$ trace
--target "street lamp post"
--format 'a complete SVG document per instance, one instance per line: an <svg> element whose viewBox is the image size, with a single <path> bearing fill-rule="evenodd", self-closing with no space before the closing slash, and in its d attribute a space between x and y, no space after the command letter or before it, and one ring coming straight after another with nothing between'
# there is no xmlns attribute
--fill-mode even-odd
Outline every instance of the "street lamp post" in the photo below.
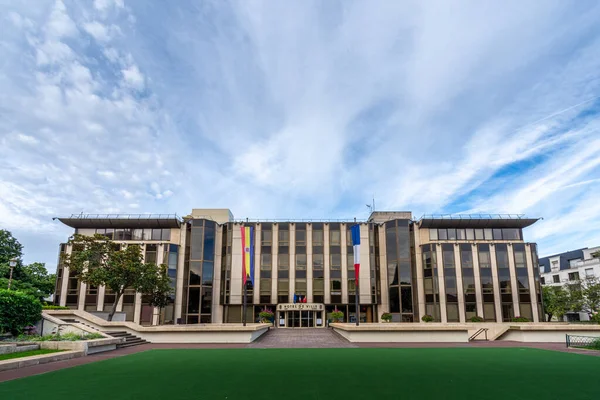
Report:
<svg viewBox="0 0 600 400"><path fill-rule="evenodd" d="M17 259L15 258L14 258L9 261L9 263L10 271L8 285L8 290L10 290L12 281L13 270L15 266L16 268L17 263Z"/></svg>

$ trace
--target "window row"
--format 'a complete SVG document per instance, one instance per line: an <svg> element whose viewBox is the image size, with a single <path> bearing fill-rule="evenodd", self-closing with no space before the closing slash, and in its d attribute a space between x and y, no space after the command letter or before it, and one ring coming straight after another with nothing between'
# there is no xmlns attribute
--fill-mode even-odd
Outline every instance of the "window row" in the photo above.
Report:
<svg viewBox="0 0 600 400"><path fill-rule="evenodd" d="M501 229L492 229L488 228L482 229L459 229L450 228L446 229L429 229L429 234L430 240L521 240L521 230L509 228Z"/></svg>
<svg viewBox="0 0 600 400"><path fill-rule="evenodd" d="M97 228L94 233L102 235L112 240L155 240L168 241L171 237L171 229L123 229L101 228Z"/></svg>

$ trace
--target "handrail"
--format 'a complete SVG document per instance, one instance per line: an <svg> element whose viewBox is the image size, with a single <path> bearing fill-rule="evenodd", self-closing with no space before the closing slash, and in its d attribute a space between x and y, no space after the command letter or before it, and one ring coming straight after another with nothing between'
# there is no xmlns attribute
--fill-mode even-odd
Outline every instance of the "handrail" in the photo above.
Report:
<svg viewBox="0 0 600 400"><path fill-rule="evenodd" d="M478 336L482 333L485 333L485 340L487 341L488 339L487 334L488 328L482 328L480 329L470 337L469 337L468 341L473 341Z"/></svg>

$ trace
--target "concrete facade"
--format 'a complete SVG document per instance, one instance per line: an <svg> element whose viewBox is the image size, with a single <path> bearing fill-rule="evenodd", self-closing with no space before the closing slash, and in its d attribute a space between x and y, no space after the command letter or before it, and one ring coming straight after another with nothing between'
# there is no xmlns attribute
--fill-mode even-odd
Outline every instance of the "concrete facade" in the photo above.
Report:
<svg viewBox="0 0 600 400"><path fill-rule="evenodd" d="M241 227L254 227L254 286L247 288L247 322L256 322L259 312L266 307L275 311L277 304L294 302L294 297L325 306L322 314L276 314L276 323L284 319L286 327L325 326L334 310L343 311L345 322L354 322L357 317L363 322L380 322L382 313L391 313L393 322L421 322L425 315L433 314L434 321L464 323L477 314L490 322L508 322L516 316L526 316L533 322L540 321L541 303L536 245L523 241L523 229L537 220L518 217L496 216L426 217L414 221L410 212L373 212L368 220L254 221L235 220L228 209L195 209L183 219L175 216L75 216L59 219L83 235L104 234L120 245L142 245L147 261L168 264L173 288L172 303L163 310L148 306L142 293L127 292L118 303L116 318L147 326L169 324L216 324L241 322L243 300ZM102 316L110 310L115 296L106 287L90 288L69 273L68 267L60 264L57 271L56 304ZM354 298L355 288L352 246L348 238L350 226L360 225L360 269L358 287L360 310L357 314ZM63 244L60 252L72 252L71 246Z"/></svg>

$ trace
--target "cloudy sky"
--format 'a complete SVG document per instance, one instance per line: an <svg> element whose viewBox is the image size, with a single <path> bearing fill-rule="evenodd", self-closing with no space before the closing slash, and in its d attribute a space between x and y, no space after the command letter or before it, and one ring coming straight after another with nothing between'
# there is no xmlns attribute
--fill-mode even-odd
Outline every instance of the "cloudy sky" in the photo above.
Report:
<svg viewBox="0 0 600 400"><path fill-rule="evenodd" d="M55 268L58 244L72 232L51 218L76 213L187 213L193 208L230 208L237 218L366 218L373 194L378 210L412 210L417 218L426 213L522 213L544 219L526 230L526 240L539 242L541 255L600 244L600 3L596 1L295 1L236 1L58 0L21 2L0 0L0 228L9 229L25 246L25 262L44 261L51 271Z"/></svg>

